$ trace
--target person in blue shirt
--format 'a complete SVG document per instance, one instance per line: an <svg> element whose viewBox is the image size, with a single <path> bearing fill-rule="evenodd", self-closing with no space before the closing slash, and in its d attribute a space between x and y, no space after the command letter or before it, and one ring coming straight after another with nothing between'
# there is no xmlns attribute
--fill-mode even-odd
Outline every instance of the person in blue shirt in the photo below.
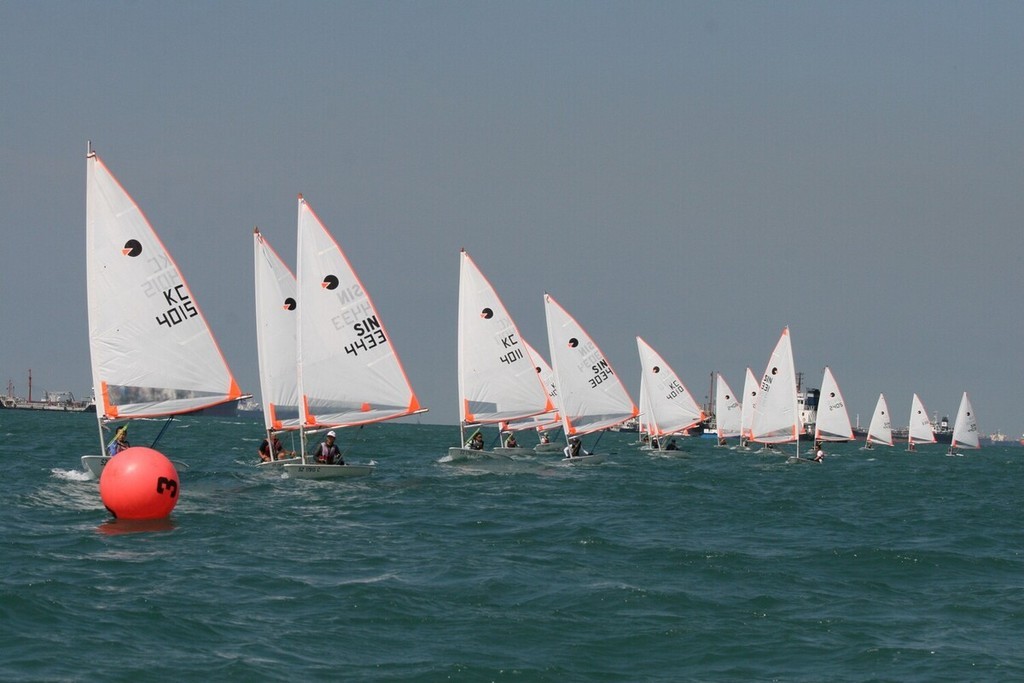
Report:
<svg viewBox="0 0 1024 683"><path fill-rule="evenodd" d="M129 426L125 425L116 430L114 438L107 447L108 456L113 456L130 447L130 444L127 439L128 427Z"/></svg>

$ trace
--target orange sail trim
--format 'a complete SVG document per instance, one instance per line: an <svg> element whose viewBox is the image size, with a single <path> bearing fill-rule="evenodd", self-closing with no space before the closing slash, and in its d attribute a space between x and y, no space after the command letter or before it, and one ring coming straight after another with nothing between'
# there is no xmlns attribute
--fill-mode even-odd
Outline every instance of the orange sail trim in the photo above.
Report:
<svg viewBox="0 0 1024 683"><path fill-rule="evenodd" d="M463 421L468 424L474 423L476 421L474 416L469 407L469 403L468 399L464 399L464 407L463 411L464 417Z"/></svg>
<svg viewBox="0 0 1024 683"><path fill-rule="evenodd" d="M423 411L422 410L421 406L415 394L413 394L409 405L409 412L412 413Z"/></svg>
<svg viewBox="0 0 1024 683"><path fill-rule="evenodd" d="M101 391L104 408L103 414L110 418L114 418L118 417L118 412L117 407L112 404L109 395L109 388L107 382L101 382Z"/></svg>

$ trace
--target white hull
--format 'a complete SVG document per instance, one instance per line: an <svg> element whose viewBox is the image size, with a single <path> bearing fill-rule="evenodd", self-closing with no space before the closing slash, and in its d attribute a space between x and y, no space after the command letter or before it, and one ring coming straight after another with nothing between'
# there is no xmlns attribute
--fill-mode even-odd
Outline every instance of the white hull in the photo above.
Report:
<svg viewBox="0 0 1024 683"><path fill-rule="evenodd" d="M287 458L270 461L261 461L256 465L261 468L266 468L270 469L282 466L288 464L294 464L301 463L302 461L301 457L294 457L290 458Z"/></svg>
<svg viewBox="0 0 1024 683"><path fill-rule="evenodd" d="M589 454L591 455L586 455L568 458L567 456L560 461L564 464L572 465L595 464L605 461L605 454Z"/></svg>
<svg viewBox="0 0 1024 683"><path fill-rule="evenodd" d="M285 473L291 478L302 479L326 479L347 477L366 476L371 474L376 467L368 465L337 465L315 464L288 463L283 465Z"/></svg>
<svg viewBox="0 0 1024 683"><path fill-rule="evenodd" d="M478 450L456 447L452 447L448 449L448 461L460 461L486 459L505 459L510 456L504 455L495 451ZM528 449L514 449L520 451L525 451L529 453ZM506 451L512 449L502 449Z"/></svg>
<svg viewBox="0 0 1024 683"><path fill-rule="evenodd" d="M530 448L516 447L512 448L502 447L493 448L493 453L497 455L511 457L527 455L533 455L534 451Z"/></svg>
<svg viewBox="0 0 1024 683"><path fill-rule="evenodd" d="M82 468L96 479L99 479L106 464L113 456L87 455L81 457Z"/></svg>
<svg viewBox="0 0 1024 683"><path fill-rule="evenodd" d="M540 454L562 453L564 449L564 445L559 443L548 443L546 444L539 444L533 448L533 452Z"/></svg>

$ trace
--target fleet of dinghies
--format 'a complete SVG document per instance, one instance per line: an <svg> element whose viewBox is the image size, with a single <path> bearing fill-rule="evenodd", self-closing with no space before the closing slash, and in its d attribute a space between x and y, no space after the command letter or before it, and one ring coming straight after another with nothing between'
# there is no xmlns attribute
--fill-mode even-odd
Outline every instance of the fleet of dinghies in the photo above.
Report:
<svg viewBox="0 0 1024 683"><path fill-rule="evenodd" d="M802 425L790 328L784 327L760 380L746 367L742 394L735 394L720 372L715 375L713 415L708 415L665 359L640 336L636 340L641 369L639 409L593 339L550 294L543 294L550 363L525 340L492 285L463 248L460 253L458 316L458 374L460 442L441 460L451 462L557 452L565 463L601 462L596 440L584 449L581 439L635 420L651 446L663 452L671 442L713 419L719 447L738 437L741 451L759 443L761 453L774 453L779 445L794 444L797 452L788 461L813 461L799 456ZM264 425L269 443L279 434L289 434L300 443L296 455L259 464L294 478L327 479L371 474L375 465L321 461L308 446L310 438L327 430L353 428L424 412L409 382L383 321L343 250L301 194L298 198L296 273L291 271L258 228L253 230L256 337ZM87 283L90 352L101 454L81 456L83 468L98 478L111 455L106 452L110 424L143 418L171 418L240 399L241 392L181 272L136 203L90 147L87 157ZM825 366L813 432L815 444L855 440L846 404L831 368ZM948 455L980 447L977 421L967 392L962 393ZM879 394L862 449L894 445L892 423L885 395ZM906 448L936 441L933 426L918 394L913 394ZM510 446L504 435L533 432L530 444ZM481 445L482 429L495 429L490 448ZM561 431L563 441L548 443L548 434Z"/></svg>

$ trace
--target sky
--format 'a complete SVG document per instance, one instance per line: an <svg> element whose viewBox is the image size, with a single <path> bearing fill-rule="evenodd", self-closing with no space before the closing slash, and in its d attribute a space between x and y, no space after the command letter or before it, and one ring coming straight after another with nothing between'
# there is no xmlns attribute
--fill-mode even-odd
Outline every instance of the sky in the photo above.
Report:
<svg viewBox="0 0 1024 683"><path fill-rule="evenodd" d="M1013 2L265 2L0 2L0 331L0 382L24 397L30 368L35 399L46 389L91 394L85 283L85 193L87 141L133 196L176 261L243 390L259 395L254 318L252 231L255 225L294 267L296 195L302 192L348 255L374 302L431 423L458 424L456 333L459 250L464 247L496 288L527 341L546 351L543 294L548 291L589 332L637 401L640 371L635 336L641 336L665 358L699 401L709 393L711 372L721 372L737 391L749 365L759 377L784 326L791 329L796 364L807 386L819 386L824 366L832 367L853 419L866 427L879 393L887 395L895 426L906 425L915 391L931 414L954 416L964 390L971 396L982 433L1024 434L1024 413L1015 401L1022 378L1024 163L1024 4Z"/></svg>

